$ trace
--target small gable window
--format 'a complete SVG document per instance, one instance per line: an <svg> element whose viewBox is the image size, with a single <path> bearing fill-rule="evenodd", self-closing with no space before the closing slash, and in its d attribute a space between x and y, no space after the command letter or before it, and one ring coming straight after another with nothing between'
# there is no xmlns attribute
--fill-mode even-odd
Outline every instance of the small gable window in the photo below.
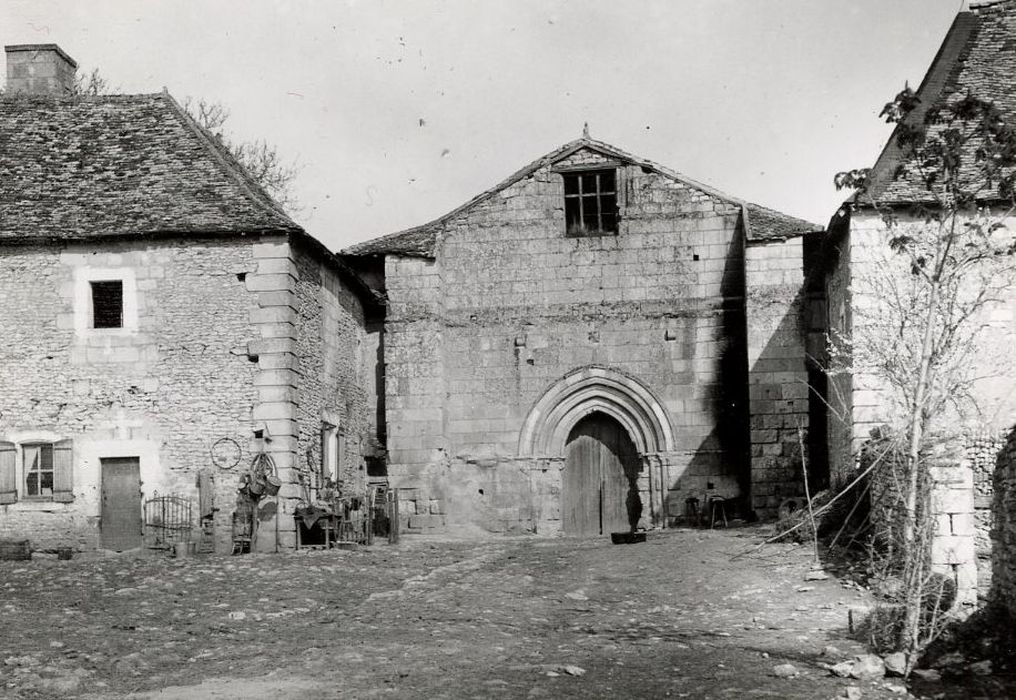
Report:
<svg viewBox="0 0 1016 700"><path fill-rule="evenodd" d="M93 320L92 327L97 329L106 328L123 328L123 280L90 281L92 302Z"/></svg>
<svg viewBox="0 0 1016 700"><path fill-rule="evenodd" d="M612 169L563 172L566 225L567 236L591 236L617 234L617 206L616 171Z"/></svg>

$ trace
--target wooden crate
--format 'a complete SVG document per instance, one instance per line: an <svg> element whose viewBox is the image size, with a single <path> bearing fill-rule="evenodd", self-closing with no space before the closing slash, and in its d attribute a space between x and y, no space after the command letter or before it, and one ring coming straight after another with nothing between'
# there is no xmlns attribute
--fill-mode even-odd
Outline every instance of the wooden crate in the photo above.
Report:
<svg viewBox="0 0 1016 700"><path fill-rule="evenodd" d="M29 540L0 539L0 560L31 560L31 549Z"/></svg>

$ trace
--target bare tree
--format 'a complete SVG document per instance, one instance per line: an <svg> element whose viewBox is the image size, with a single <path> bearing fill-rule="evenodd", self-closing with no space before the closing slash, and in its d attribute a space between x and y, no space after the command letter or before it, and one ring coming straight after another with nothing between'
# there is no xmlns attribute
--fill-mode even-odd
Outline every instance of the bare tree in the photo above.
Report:
<svg viewBox="0 0 1016 700"><path fill-rule="evenodd" d="M225 128L230 115L229 109L220 102L201 99L197 100L187 97L182 105L195 121L221 143L246 170L250 175L283 209L292 214L299 212L300 207L292 188L300 168L295 161L287 161L279 153L276 147L264 139L240 141L232 137ZM83 96L95 96L119 92L117 88L111 88L108 82L98 69L93 69L89 72L76 75L73 94Z"/></svg>
<svg viewBox="0 0 1016 700"><path fill-rule="evenodd" d="M182 105L195 121L220 142L247 171L253 179L273 197L287 212L294 213L299 211L299 205L292 190L293 184L299 168L295 161L285 161L280 155L276 147L262 138L251 141L237 141L230 137L224 128L230 116L229 110L222 103L198 99L186 98Z"/></svg>
<svg viewBox="0 0 1016 700"><path fill-rule="evenodd" d="M969 94L929 108L920 116L918 96L908 87L882 110L887 122L896 124L896 142L902 156L894 178L904 178L918 188L913 204L905 208L874 191L867 168L838 174L836 186L856 189L857 201L869 205L882 216L881 248L873 248L858 275L858 288L866 290L863 298L855 298L855 320L852 338L841 340L840 357L848 357L852 374L877 377L886 401L886 417L899 441L894 450L901 458L885 460L895 487L889 490L898 501L902 619L895 622L897 648L907 653L909 673L919 653L936 635L937 605L929 612L928 596L941 598L942 591L928 590L935 578L930 561L933 530L928 456L933 439L953 431L977 409L974 390L976 355L982 351L985 312L1008 295L1016 275L1016 240L1007 225L1012 213L1016 151L1016 133L993 104Z"/></svg>
<svg viewBox="0 0 1016 700"><path fill-rule="evenodd" d="M75 81L73 87L73 94L85 96L96 96L119 91L116 89L111 89L107 81L97 68L93 68L90 73L80 73L75 75Z"/></svg>

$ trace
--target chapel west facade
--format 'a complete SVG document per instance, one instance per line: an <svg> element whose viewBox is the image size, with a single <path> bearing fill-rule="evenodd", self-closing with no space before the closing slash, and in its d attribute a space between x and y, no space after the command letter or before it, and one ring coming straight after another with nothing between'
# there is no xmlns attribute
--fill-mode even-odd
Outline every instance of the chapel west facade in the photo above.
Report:
<svg viewBox="0 0 1016 700"><path fill-rule="evenodd" d="M387 297L381 386L390 484L401 491L403 521L411 529L462 527L498 532L591 535L628 529L633 505L641 526L666 526L686 517L695 498L701 510L709 496L723 496L729 513L773 515L784 500L800 495L800 453L796 426L807 427L809 406L804 355L803 240L819 227L734 198L586 136L548 154L451 213L427 225L358 245L345 251L352 264Z"/></svg>

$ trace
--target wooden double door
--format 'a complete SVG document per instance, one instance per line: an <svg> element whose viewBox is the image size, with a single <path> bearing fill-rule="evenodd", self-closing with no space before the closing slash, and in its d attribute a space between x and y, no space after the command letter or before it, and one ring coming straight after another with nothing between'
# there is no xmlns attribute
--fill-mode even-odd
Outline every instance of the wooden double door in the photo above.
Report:
<svg viewBox="0 0 1016 700"><path fill-rule="evenodd" d="M566 535L596 535L630 530L629 507L638 496L636 481L639 469L639 458L630 436L616 420L602 413L594 412L580 420L574 427L568 437L562 487L562 525Z"/></svg>

